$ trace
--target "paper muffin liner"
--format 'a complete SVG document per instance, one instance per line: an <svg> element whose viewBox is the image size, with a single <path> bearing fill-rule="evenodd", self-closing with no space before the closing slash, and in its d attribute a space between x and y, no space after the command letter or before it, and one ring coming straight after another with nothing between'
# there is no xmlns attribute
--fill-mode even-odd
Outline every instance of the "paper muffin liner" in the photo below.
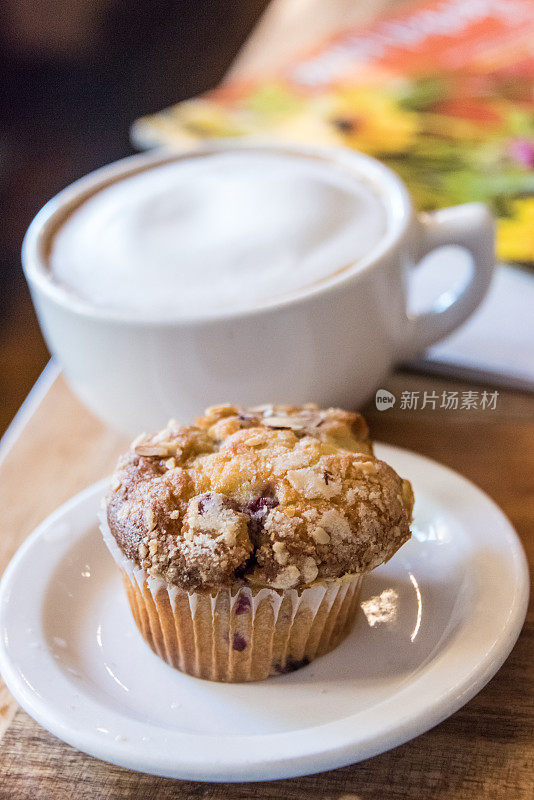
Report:
<svg viewBox="0 0 534 800"><path fill-rule="evenodd" d="M362 575L347 575L340 578L317 581L305 588L282 590L237 584L214 591L189 592L150 575L121 552L102 514L101 529L104 540L121 571L131 610L138 629L153 651L166 662L185 673L204 679L228 682L254 681L296 670L335 648L349 632L357 614Z"/></svg>

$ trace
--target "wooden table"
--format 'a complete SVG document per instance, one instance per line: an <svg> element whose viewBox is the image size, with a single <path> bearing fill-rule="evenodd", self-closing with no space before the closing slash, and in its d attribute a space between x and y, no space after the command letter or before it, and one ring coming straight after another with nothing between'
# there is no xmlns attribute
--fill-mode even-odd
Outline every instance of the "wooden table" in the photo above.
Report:
<svg viewBox="0 0 534 800"><path fill-rule="evenodd" d="M487 687L460 711L434 729L411 742L366 762L323 774L293 780L251 784L205 784L167 780L135 773L97 761L76 751L49 734L20 710L0 681L0 800L84 798L105 798L243 800L254 797L270 800L387 800L402 798L442 800L532 800L534 793L534 617L531 604L525 627L511 656ZM76 400L53 365L47 369L1 446L0 455L0 572L22 541L47 514L77 491L108 473L126 442L90 415ZM370 404L364 411L376 439L407 447L445 463L484 488L508 514L522 539L531 565L534 560L534 397L501 390L495 411L429 409L376 411ZM324 26L366 18L389 2L334 0L275 0L260 28L237 63L236 71L251 74L274 64L288 52L290 39L305 45L319 22ZM383 385L399 398L403 391L465 391L480 388L399 371Z"/></svg>

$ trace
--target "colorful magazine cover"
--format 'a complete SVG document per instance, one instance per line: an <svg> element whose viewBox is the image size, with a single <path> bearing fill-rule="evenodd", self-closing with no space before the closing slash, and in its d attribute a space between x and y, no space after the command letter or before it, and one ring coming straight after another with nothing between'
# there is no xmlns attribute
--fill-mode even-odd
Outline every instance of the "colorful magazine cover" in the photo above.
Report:
<svg viewBox="0 0 534 800"><path fill-rule="evenodd" d="M244 136L347 145L383 160L406 181L420 211L476 200L490 204L498 219L498 256L505 261L534 263L534 0L436 0L413 5L397 14L384 17L367 27L342 31L286 64L277 74L256 83L226 82L214 91L138 121L133 128L133 141L143 146L161 144L183 147L211 137Z"/></svg>

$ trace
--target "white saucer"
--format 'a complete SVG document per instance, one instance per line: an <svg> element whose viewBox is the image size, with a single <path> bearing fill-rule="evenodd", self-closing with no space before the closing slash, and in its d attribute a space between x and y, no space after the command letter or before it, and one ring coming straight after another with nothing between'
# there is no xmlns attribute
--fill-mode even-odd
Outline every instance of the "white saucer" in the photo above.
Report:
<svg viewBox="0 0 534 800"><path fill-rule="evenodd" d="M381 445L377 453L413 482L416 498L414 538L388 563L371 574L363 585L362 611L353 632L337 650L294 673L255 684L217 684L185 676L160 661L143 642L130 615L117 571L101 540L94 521L106 481L87 489L63 506L30 536L10 563L0 586L0 669L11 692L23 708L42 725L68 743L99 758L140 771L184 779L219 781L241 781L283 778L335 768L378 754L426 731L462 706L490 679L509 654L524 621L528 592L527 566L520 542L506 518L486 495L455 473L415 454Z"/></svg>

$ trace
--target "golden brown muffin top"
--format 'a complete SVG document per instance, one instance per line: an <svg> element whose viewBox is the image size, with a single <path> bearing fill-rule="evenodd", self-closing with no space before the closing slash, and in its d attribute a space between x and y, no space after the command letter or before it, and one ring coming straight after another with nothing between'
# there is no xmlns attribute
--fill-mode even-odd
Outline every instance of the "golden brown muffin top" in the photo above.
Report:
<svg viewBox="0 0 534 800"><path fill-rule="evenodd" d="M192 426L182 426L171 420L161 433L139 436L118 463L107 500L107 515L110 528L122 552L152 575L189 590L218 588L239 581L281 589L301 587L319 579L369 571L390 558L408 538L413 498L410 484L400 478L391 467L374 457L366 423L359 414L332 408L321 411L312 403L304 406L266 405L243 409L229 404L209 408Z"/></svg>

